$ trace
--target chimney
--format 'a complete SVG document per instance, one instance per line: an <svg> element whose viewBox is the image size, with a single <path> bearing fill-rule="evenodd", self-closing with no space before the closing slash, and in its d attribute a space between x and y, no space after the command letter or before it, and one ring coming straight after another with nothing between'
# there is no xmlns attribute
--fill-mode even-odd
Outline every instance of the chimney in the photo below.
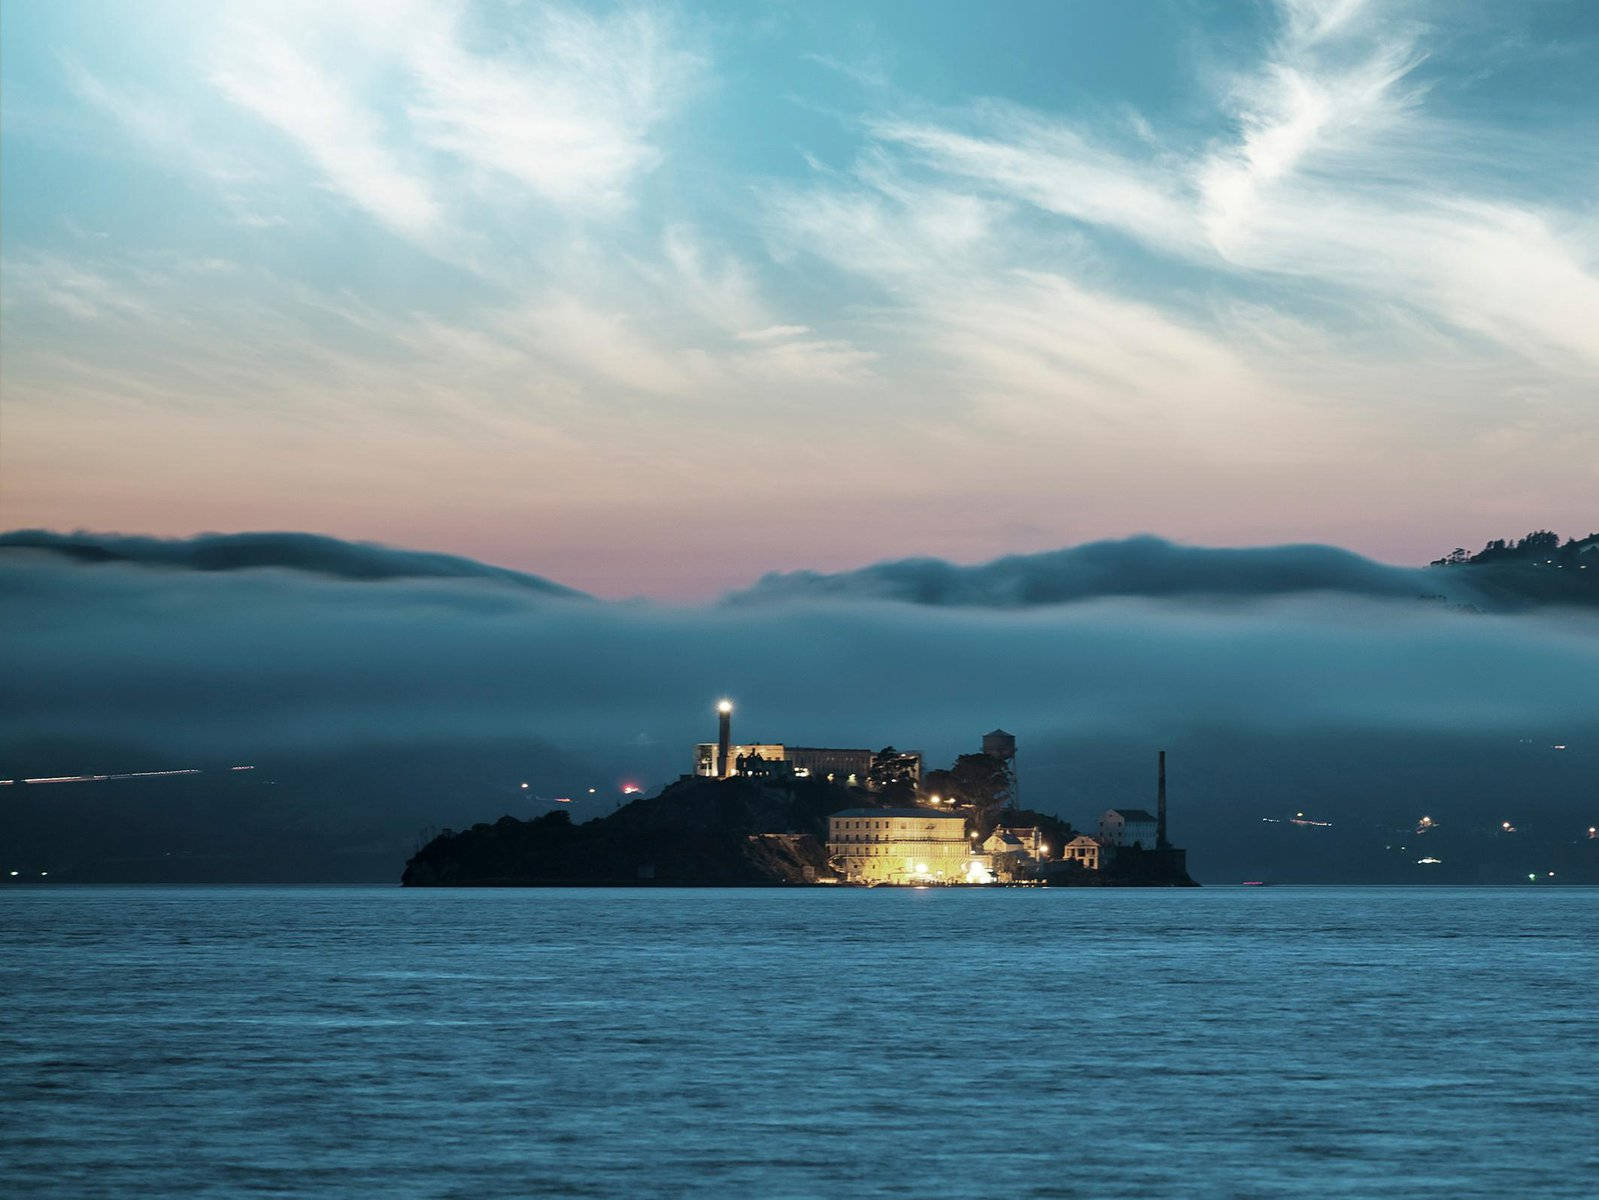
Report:
<svg viewBox="0 0 1599 1200"><path fill-rule="evenodd" d="M1156 848L1163 850L1169 847L1167 832L1166 760L1166 752L1163 748L1158 754L1157 831Z"/></svg>
<svg viewBox="0 0 1599 1200"><path fill-rule="evenodd" d="M730 730L732 703L725 699L718 703L719 724L718 743L716 761L716 778L726 778L730 773L729 755L730 751Z"/></svg>

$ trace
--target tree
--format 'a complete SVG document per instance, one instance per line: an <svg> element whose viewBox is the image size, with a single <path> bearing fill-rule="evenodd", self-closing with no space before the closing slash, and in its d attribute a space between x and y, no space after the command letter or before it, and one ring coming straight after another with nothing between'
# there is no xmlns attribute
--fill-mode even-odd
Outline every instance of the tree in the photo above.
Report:
<svg viewBox="0 0 1599 1200"><path fill-rule="evenodd" d="M1007 805L1012 800L1012 780L1008 766L1005 761L989 754L979 753L959 755L949 774L952 780L956 797L960 802L983 809Z"/></svg>
<svg viewBox="0 0 1599 1200"><path fill-rule="evenodd" d="M910 803L915 797L919 763L917 754L900 752L890 744L875 754L868 775L868 786L884 799L893 803Z"/></svg>

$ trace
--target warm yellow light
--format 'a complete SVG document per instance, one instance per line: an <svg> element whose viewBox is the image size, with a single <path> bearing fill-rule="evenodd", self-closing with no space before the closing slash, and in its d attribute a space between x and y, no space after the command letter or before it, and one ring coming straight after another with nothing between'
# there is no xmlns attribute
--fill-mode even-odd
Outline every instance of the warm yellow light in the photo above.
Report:
<svg viewBox="0 0 1599 1200"><path fill-rule="evenodd" d="M731 700L723 699L717 705L717 711L722 714L731 714L733 707Z"/></svg>

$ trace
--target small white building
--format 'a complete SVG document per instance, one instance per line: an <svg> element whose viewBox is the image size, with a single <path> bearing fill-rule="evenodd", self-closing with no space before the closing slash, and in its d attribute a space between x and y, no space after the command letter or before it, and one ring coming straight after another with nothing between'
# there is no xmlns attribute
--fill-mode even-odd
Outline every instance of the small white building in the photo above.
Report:
<svg viewBox="0 0 1599 1200"><path fill-rule="evenodd" d="M1097 871L1101 868L1103 847L1098 839L1085 834L1074 838L1064 847L1062 855L1063 860L1076 862L1089 870Z"/></svg>
<svg viewBox="0 0 1599 1200"><path fill-rule="evenodd" d="M1099 838L1105 845L1119 847L1137 847L1147 850L1156 849L1157 817L1143 809L1111 809L1103 813L1099 820Z"/></svg>
<svg viewBox="0 0 1599 1200"><path fill-rule="evenodd" d="M1029 855L1036 859L1047 857L1048 847L1044 839L1043 829L1036 827L1021 827L1001 826L996 829L996 833L1006 834L1018 840Z"/></svg>
<svg viewBox="0 0 1599 1200"><path fill-rule="evenodd" d="M1029 849L1025 842L1012 831L997 828L982 844L982 848L985 853L995 856L1012 855L1017 857L1030 856Z"/></svg>

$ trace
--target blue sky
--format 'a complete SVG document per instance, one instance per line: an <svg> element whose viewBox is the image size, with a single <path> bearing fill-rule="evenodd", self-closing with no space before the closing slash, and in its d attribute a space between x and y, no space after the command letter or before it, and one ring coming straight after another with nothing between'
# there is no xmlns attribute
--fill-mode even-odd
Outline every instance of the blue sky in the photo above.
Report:
<svg viewBox="0 0 1599 1200"><path fill-rule="evenodd" d="M780 567L837 568L915 552L971 560L1146 530L1210 544L1326 540L1401 562L1539 526L1588 533L1599 494L1599 84L1599 8L1587 3L1200 3L617 5L12 3L3 6L3 217L0 489L3 523L183 534L205 529L296 528L471 554L606 594L706 595Z"/></svg>

